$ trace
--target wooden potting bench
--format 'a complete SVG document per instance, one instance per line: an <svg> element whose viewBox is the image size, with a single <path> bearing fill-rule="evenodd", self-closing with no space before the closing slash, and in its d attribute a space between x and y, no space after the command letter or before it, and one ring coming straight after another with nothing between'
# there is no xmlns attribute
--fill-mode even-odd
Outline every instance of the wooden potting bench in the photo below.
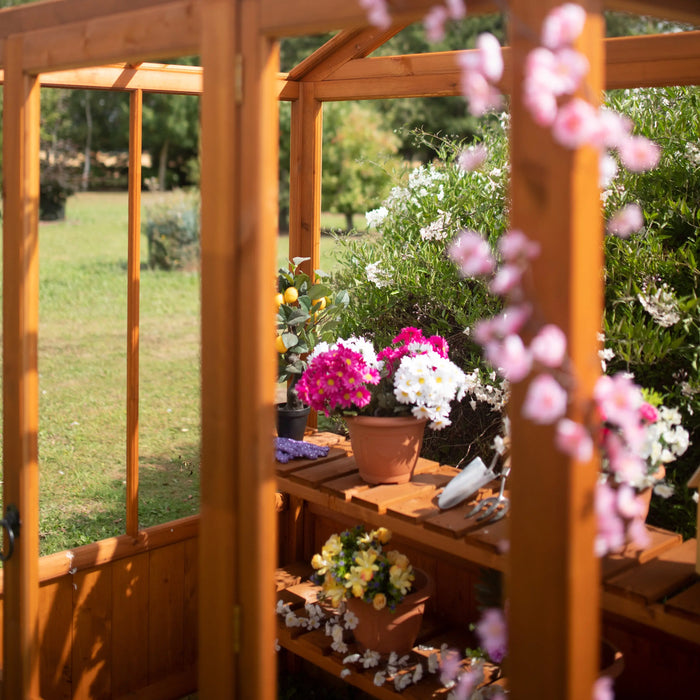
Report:
<svg viewBox="0 0 700 700"><path fill-rule="evenodd" d="M412 479L408 484L371 486L360 478L349 443L342 436L317 432L306 439L331 447L327 456L316 460L294 460L276 465L278 489L287 496L280 527L281 563L278 579L278 597L299 610L319 590L307 581L310 559L331 533L360 522L369 527L385 526L392 530L397 548L408 553L413 563L432 574L436 589L418 646L405 673L442 643L464 647L473 643L467 627L479 617L474 591L484 569L507 571L508 563L509 518L484 524L466 516L476 500L497 491L499 481L486 486L475 497L450 510L440 511L436 497L458 470L421 458ZM604 636L623 652L625 670L617 682L617 697L660 697L678 682L678 689L700 679L700 582L695 571L695 539L683 542L680 535L649 526L650 545L642 551L632 546L601 561L601 585ZM374 685L375 668L364 670L356 664L343 665L343 655L331 651L331 639L321 630L287 628L281 616L278 625L279 645L338 676L345 667L352 670L345 680L378 697L391 697L394 692L392 682L379 687ZM427 674L417 686L409 686L402 695L412 698L440 697L442 687L436 675ZM680 673L663 673L659 680L659 659Z"/></svg>

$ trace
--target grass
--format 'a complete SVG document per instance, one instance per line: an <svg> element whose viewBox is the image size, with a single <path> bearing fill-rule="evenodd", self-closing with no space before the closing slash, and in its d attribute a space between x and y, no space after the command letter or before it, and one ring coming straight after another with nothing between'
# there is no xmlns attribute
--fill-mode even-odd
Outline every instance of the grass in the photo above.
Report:
<svg viewBox="0 0 700 700"><path fill-rule="evenodd" d="M42 555L124 533L125 528L126 448L127 197L125 193L81 193L69 198L65 221L40 225L40 323L39 346L40 414L39 436L40 472L40 538ZM140 349L139 463L140 467L139 521L142 528L196 513L199 509L200 378L199 273L169 273L147 269L147 241L142 237ZM331 237L322 237L322 269L332 269L334 241ZM288 237L280 236L278 262L281 267L287 259ZM158 195L144 193L144 208Z"/></svg>

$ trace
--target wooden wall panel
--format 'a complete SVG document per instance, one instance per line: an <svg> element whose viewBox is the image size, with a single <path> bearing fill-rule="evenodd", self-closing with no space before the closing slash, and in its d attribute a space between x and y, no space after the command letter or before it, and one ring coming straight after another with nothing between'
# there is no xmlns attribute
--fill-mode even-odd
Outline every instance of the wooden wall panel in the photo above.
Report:
<svg viewBox="0 0 700 700"><path fill-rule="evenodd" d="M112 568L107 566L102 568L76 573L74 578L75 586L73 597L73 620L74 634L72 666L73 686L73 698L86 700L102 697L109 697L112 678L111 662L112 658L111 641L113 607L112 602Z"/></svg>
<svg viewBox="0 0 700 700"><path fill-rule="evenodd" d="M198 555L199 549L197 540L193 539L183 542L184 554L184 601L183 605L184 623L184 663L185 667L197 665L198 656Z"/></svg>
<svg viewBox="0 0 700 700"><path fill-rule="evenodd" d="M184 565L185 549L183 543L174 546L156 550L150 553L149 597L150 601L150 622L148 635L149 657L149 681L154 682L170 674L181 670L184 662L184 618L185 588Z"/></svg>
<svg viewBox="0 0 700 700"><path fill-rule="evenodd" d="M73 592L72 577L65 577L64 579L41 586L39 598L40 677L40 689L42 697L54 700L62 700L71 698L72 682L72 672L71 651L73 639L72 625L73 619Z"/></svg>
<svg viewBox="0 0 700 700"><path fill-rule="evenodd" d="M150 600L149 573L149 564L150 554L144 553L132 558L118 561L111 565L112 573L112 607L115 612L112 622L111 662L112 666L112 692L117 697L129 691L133 691L148 685L149 637L149 604Z"/></svg>

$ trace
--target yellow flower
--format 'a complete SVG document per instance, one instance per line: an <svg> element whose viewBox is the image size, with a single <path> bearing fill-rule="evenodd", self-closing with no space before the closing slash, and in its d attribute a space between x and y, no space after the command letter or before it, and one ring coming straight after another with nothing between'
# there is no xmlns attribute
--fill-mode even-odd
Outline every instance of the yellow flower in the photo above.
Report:
<svg viewBox="0 0 700 700"><path fill-rule="evenodd" d="M385 607L387 602L385 594L381 593L377 593L374 597L372 603L375 610L380 610Z"/></svg>
<svg viewBox="0 0 700 700"><path fill-rule="evenodd" d="M380 527L375 530L373 534L381 544L386 544L390 541L392 536L392 532L388 529L384 527Z"/></svg>
<svg viewBox="0 0 700 700"><path fill-rule="evenodd" d="M387 559L391 565L395 565L403 569L407 568L409 564L409 561L406 555L402 554L396 550L391 550L386 553Z"/></svg>
<svg viewBox="0 0 700 700"><path fill-rule="evenodd" d="M404 596L410 589L414 578L411 566L405 569L395 565L389 569L390 581Z"/></svg>
<svg viewBox="0 0 700 700"><path fill-rule="evenodd" d="M332 561L325 558L320 554L315 554L312 559L311 563L313 568L316 570L319 575L324 575L332 564Z"/></svg>
<svg viewBox="0 0 700 700"><path fill-rule="evenodd" d="M363 550L356 553L355 558L356 567L352 567L352 570L359 569L359 574L364 581L369 581L373 578L374 572L379 570L379 566L375 562L377 558L378 554L375 550L372 549L368 550Z"/></svg>
<svg viewBox="0 0 700 700"><path fill-rule="evenodd" d="M322 588L324 597L330 600L332 606L337 607L346 597L346 589L342 584L336 581L334 577L329 575L325 577Z"/></svg>
<svg viewBox="0 0 700 700"><path fill-rule="evenodd" d="M349 572L345 574L345 588L351 588L353 596L358 598L362 598L364 594L366 585L366 580L363 578L362 571L359 567L353 567Z"/></svg>
<svg viewBox="0 0 700 700"><path fill-rule="evenodd" d="M337 556L342 550L342 542L340 536L337 534L332 534L322 548L322 556L327 559L331 559Z"/></svg>

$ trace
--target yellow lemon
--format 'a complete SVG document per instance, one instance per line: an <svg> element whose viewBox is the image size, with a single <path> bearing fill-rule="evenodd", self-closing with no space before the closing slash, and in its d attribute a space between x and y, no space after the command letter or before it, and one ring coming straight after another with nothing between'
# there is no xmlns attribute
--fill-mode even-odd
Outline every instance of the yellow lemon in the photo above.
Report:
<svg viewBox="0 0 700 700"><path fill-rule="evenodd" d="M278 353L284 353L287 349L284 343L282 336L281 335L276 337L275 346Z"/></svg>
<svg viewBox="0 0 700 700"><path fill-rule="evenodd" d="M282 293L279 293L275 295L275 302L278 309L280 305L284 303L284 297Z"/></svg>
<svg viewBox="0 0 700 700"><path fill-rule="evenodd" d="M285 303L291 304L297 301L298 297L298 290L293 286L289 286L284 292L283 298Z"/></svg>
<svg viewBox="0 0 700 700"><path fill-rule="evenodd" d="M327 302L325 296L321 298L316 300L314 304L319 304L319 310L322 310L326 308Z"/></svg>

